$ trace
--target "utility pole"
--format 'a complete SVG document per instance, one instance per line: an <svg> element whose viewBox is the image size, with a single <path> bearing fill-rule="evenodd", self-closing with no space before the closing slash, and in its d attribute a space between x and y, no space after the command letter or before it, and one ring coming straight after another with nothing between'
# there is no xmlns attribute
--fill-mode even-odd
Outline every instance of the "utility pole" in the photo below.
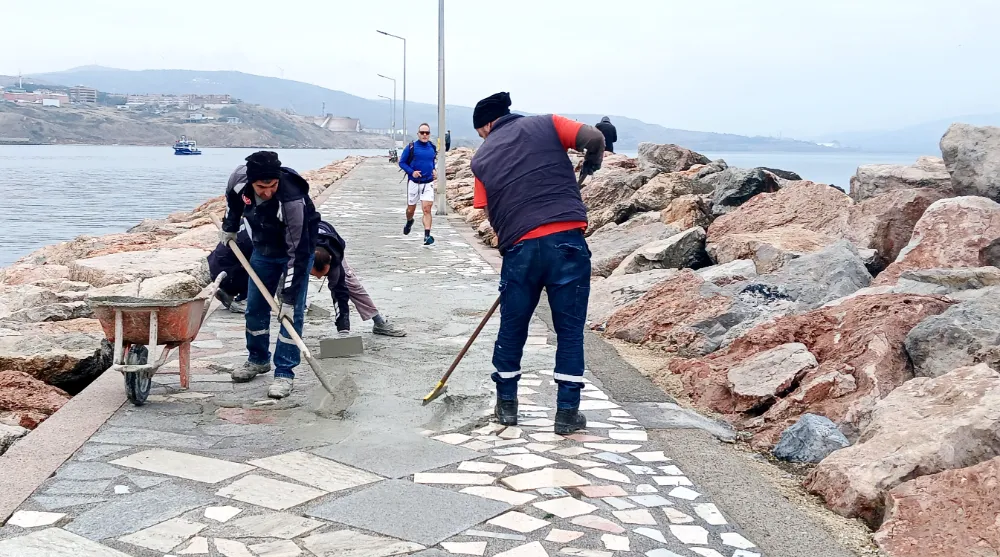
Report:
<svg viewBox="0 0 1000 557"><path fill-rule="evenodd" d="M403 105L402 110L403 122L403 142L405 143L408 138L407 133L406 106L406 39L402 37L379 30L376 31L379 33L391 37L399 39L403 41Z"/></svg>
<svg viewBox="0 0 1000 557"><path fill-rule="evenodd" d="M446 145L443 140L446 132L445 76L444 20L444 0L439 0L439 32L438 73L438 158L437 162L438 176L438 186L436 194L437 215L447 215Z"/></svg>
<svg viewBox="0 0 1000 557"><path fill-rule="evenodd" d="M389 80L393 82L392 112L391 124L393 140L393 147L395 147L395 129L396 123L395 118L396 96L396 79L380 74L376 74L380 77Z"/></svg>

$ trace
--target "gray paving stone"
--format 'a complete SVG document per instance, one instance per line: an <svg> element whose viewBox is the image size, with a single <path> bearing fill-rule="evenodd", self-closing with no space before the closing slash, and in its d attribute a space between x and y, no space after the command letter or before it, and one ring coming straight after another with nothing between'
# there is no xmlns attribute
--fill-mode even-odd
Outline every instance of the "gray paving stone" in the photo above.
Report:
<svg viewBox="0 0 1000 557"><path fill-rule="evenodd" d="M312 516L428 546L432 546L473 526L498 515L510 508L506 503L451 491L416 484L401 480L389 480L353 494L318 505L306 513Z"/></svg>
<svg viewBox="0 0 1000 557"><path fill-rule="evenodd" d="M81 514L64 528L69 531L94 540L121 536L146 528L175 517L200 506L215 502L215 498L201 491L170 482L153 489L120 497L109 503L100 505Z"/></svg>
<svg viewBox="0 0 1000 557"><path fill-rule="evenodd" d="M171 479L166 477L150 476L137 475L135 476L128 476L129 480L141 489L148 489Z"/></svg>
<svg viewBox="0 0 1000 557"><path fill-rule="evenodd" d="M107 456L132 448L133 447L122 445L104 444L98 443L88 442L80 448L76 454L76 460L81 461L88 461L99 460Z"/></svg>
<svg viewBox="0 0 1000 557"><path fill-rule="evenodd" d="M466 460L481 458L482 454L472 450L450 445L429 439L412 432L362 432L337 444L315 449L313 453L390 478L399 478ZM387 439L391 435L391 440Z"/></svg>
<svg viewBox="0 0 1000 557"><path fill-rule="evenodd" d="M260 424L250 424L246 425L240 424L222 424L216 425L200 426L199 431L209 436L224 437L233 437L244 436L254 434L270 434L277 435L281 434L284 430L278 427Z"/></svg>
<svg viewBox="0 0 1000 557"><path fill-rule="evenodd" d="M415 553L411 555L414 557L452 557L452 554L436 549L430 549Z"/></svg>
<svg viewBox="0 0 1000 557"><path fill-rule="evenodd" d="M72 494L95 495L103 493L112 482L109 480L100 480L78 481L63 480L53 482L45 489L44 493L48 495L68 495Z"/></svg>
<svg viewBox="0 0 1000 557"><path fill-rule="evenodd" d="M57 472L56 477L62 480L87 480L110 479L123 475L125 471L114 466L100 462L89 462L85 463L68 463L61 467Z"/></svg>
<svg viewBox="0 0 1000 557"><path fill-rule="evenodd" d="M159 431L189 432L197 426L200 416L192 415L165 415L149 412L144 407L137 411L119 412L108 421L108 425L113 427L153 429Z"/></svg>
<svg viewBox="0 0 1000 557"><path fill-rule="evenodd" d="M85 505L105 502L108 499L101 497L73 496L64 496L36 495L30 499L48 510L57 510L80 505Z"/></svg>
<svg viewBox="0 0 1000 557"><path fill-rule="evenodd" d="M124 444L146 446L155 446L161 448L207 449L216 444L220 439L203 436L195 436L145 429L126 427L108 427L95 435L90 439L95 442L117 444Z"/></svg>
<svg viewBox="0 0 1000 557"><path fill-rule="evenodd" d="M636 403L623 403L622 407L640 422L638 423L648 429L701 429L715 436L723 441L730 442L735 441L735 433L731 427L669 402L640 402Z"/></svg>

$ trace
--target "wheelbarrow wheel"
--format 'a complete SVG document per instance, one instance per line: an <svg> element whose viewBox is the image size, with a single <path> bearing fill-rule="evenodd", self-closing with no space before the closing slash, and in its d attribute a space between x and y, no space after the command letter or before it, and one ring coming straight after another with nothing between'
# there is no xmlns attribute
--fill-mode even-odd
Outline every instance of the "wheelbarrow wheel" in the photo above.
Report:
<svg viewBox="0 0 1000 557"><path fill-rule="evenodd" d="M152 378L152 374L136 372L125 373L125 387L128 400L137 406L143 405L146 401L151 388ZM129 349L126 355L125 361L127 365L143 365L147 364L148 356L148 350L145 346L137 345L132 345Z"/></svg>

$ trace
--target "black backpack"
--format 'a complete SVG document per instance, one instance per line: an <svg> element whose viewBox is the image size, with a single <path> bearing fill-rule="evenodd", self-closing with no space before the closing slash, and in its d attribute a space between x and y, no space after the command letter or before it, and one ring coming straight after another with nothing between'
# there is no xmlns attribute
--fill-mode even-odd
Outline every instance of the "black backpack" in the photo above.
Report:
<svg viewBox="0 0 1000 557"><path fill-rule="evenodd" d="M413 167L412 166L414 155L414 149L415 143L411 141L408 147L408 154L406 162L407 166ZM437 155L437 148L434 142L429 142L432 147L434 151L434 156L436 161Z"/></svg>

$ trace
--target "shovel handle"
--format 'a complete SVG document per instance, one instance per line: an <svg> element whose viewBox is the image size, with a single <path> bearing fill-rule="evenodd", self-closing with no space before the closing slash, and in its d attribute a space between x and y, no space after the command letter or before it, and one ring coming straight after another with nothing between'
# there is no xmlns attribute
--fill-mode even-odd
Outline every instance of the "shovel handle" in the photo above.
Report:
<svg viewBox="0 0 1000 557"><path fill-rule="evenodd" d="M496 300L486 314L475 330L456 357L439 383L439 387L446 383L452 373L464 357L471 346L494 313L500 304L501 298L498 296Z"/></svg>

